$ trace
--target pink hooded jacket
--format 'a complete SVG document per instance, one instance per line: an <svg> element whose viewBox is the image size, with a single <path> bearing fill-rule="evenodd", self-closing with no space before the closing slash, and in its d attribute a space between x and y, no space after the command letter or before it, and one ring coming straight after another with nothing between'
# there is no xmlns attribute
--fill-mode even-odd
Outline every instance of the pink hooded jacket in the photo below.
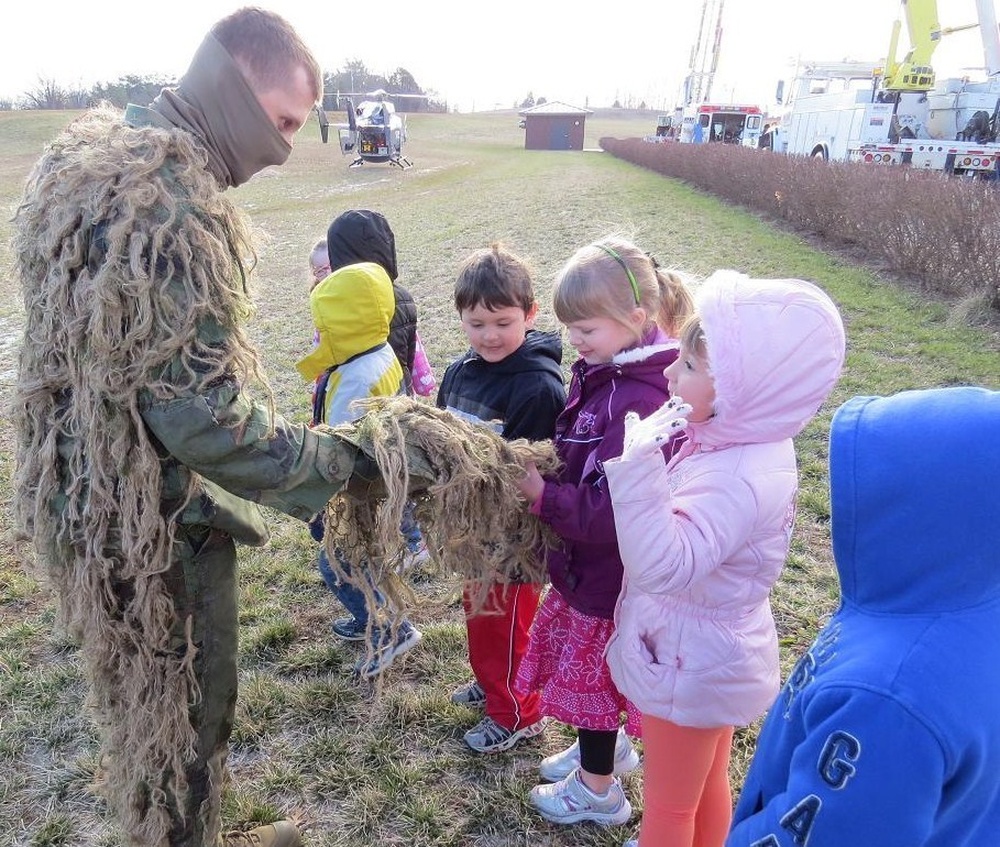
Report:
<svg viewBox="0 0 1000 847"><path fill-rule="evenodd" d="M800 280L754 280L732 271L716 271L695 294L716 391L715 414L709 421L687 426L689 440L667 466L660 455L605 463L625 576L615 615L616 631L607 645L607 661L616 685L643 713L691 727L746 726L766 711L779 689L778 641L768 595L784 564L793 527L798 476L793 439L816 413L840 375L845 353L845 330L835 305L819 287Z"/></svg>

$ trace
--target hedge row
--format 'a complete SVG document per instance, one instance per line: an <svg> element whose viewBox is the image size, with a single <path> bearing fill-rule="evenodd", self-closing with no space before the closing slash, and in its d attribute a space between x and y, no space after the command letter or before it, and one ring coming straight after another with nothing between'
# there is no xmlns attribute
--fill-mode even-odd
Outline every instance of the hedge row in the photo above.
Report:
<svg viewBox="0 0 1000 847"><path fill-rule="evenodd" d="M670 177L676 178L734 203L783 220L837 243L857 245L862 253L919 282L926 290L963 298L974 298L1000 313L1000 183L973 181L937 173L894 167L832 162L720 144L649 143L638 139L601 138L600 146L611 154Z"/></svg>

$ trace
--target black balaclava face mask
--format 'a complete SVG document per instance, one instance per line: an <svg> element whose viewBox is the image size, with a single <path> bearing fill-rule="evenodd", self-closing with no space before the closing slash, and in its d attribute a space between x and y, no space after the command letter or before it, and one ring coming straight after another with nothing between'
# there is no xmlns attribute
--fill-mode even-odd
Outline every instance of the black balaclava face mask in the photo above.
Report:
<svg viewBox="0 0 1000 847"><path fill-rule="evenodd" d="M208 152L209 168L223 187L240 185L266 166L285 164L292 148L273 125L238 66L225 48L209 33L198 49L188 69L175 89L164 89L150 106L176 127L189 131L201 141Z"/></svg>

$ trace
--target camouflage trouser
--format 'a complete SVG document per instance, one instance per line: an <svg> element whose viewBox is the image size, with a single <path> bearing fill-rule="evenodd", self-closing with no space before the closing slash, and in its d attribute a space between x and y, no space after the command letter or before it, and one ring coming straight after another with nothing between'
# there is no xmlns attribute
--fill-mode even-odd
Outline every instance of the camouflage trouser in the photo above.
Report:
<svg viewBox="0 0 1000 847"><path fill-rule="evenodd" d="M185 772L190 790L183 808L169 808L172 825L169 838L170 847L208 847L217 837L222 776L234 717L237 693L238 626L236 550L232 537L219 530L194 526L179 528L173 562L167 581L173 597L178 622L174 640L181 650L186 642L185 621L189 616L193 624L192 639L198 649L193 668L200 690L200 699L190 707L191 722L198 735L197 754Z"/></svg>

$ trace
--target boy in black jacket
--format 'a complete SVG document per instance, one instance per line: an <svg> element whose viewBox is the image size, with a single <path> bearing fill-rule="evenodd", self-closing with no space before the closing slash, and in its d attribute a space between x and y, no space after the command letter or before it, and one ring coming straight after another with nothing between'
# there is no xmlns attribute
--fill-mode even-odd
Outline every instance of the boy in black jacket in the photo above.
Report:
<svg viewBox="0 0 1000 847"><path fill-rule="evenodd" d="M561 365L562 347L559 333L546 333L533 329L537 311L529 269L521 259L496 243L469 256L461 266L453 298L471 349L447 368L438 393L437 405L465 418L496 429L504 438L548 439L554 436L555 422L566 401ZM476 752L497 752L509 749L522 739L537 735L544 728L536 692L524 697L514 692L513 685L543 587L532 583L496 584L491 586L483 613L473 614L474 586L467 586L463 598L466 614L469 660L476 679L453 693L452 702L485 709L485 717L464 735L466 743Z"/></svg>

